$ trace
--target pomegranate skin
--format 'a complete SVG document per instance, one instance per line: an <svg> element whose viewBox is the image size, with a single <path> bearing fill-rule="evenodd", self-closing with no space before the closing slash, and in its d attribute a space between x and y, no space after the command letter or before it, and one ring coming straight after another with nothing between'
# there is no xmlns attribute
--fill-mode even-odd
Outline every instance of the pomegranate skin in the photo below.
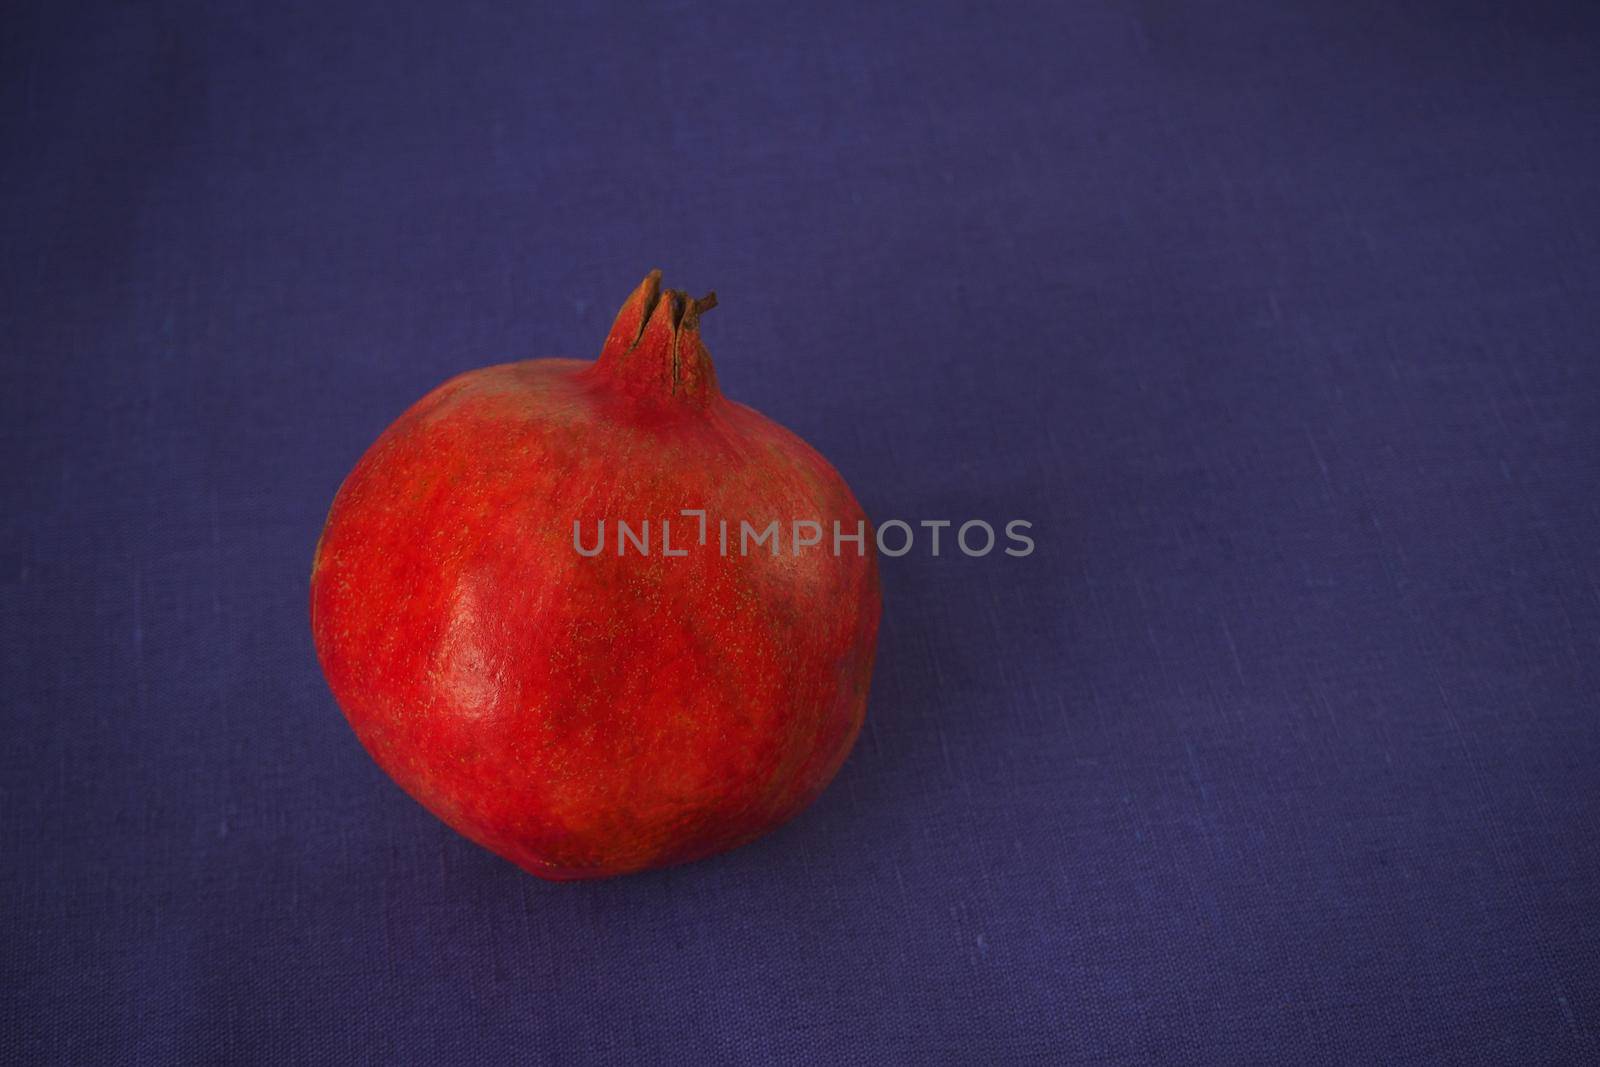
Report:
<svg viewBox="0 0 1600 1067"><path fill-rule="evenodd" d="M850 751L864 719L881 606L872 526L837 471L795 434L721 395L699 332L699 315L715 302L661 289L654 271L625 303L597 361L538 359L469 371L434 389L390 426L359 461L334 500L312 564L311 622L319 660L335 697L366 751L403 789L452 828L543 879L602 878L690 861L749 842L795 815L821 793ZM740 552L741 520L758 533L777 520L783 541L777 556L765 544ZM824 543L797 550L790 544L795 519L820 523ZM630 540L618 554L617 521L637 532L649 521L649 554ZM576 550L574 523L588 552L604 520L605 548L591 557ZM845 535L865 533L834 548L834 521ZM729 523L726 555L718 521Z"/></svg>

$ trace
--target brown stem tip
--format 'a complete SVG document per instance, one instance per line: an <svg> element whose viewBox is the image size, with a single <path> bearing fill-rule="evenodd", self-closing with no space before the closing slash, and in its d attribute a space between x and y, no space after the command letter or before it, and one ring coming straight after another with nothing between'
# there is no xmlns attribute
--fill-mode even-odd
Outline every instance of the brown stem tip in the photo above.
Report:
<svg viewBox="0 0 1600 1067"><path fill-rule="evenodd" d="M699 316L717 306L717 297L714 291L700 298L690 300L682 321L683 328L697 328Z"/></svg>

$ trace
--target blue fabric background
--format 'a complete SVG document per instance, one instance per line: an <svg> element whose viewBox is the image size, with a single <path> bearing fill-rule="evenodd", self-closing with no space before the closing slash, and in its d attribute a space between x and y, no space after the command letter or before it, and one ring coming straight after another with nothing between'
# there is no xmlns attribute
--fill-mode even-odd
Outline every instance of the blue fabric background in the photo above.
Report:
<svg viewBox="0 0 1600 1067"><path fill-rule="evenodd" d="M7 1062L826 1063L1571 1063L1600 1060L1600 211L1600 20L1593 5L1281 0L657 8L318 2L28 4L7 11L0 68L4 659L1 1059ZM722 295L705 331L726 391L794 428L836 462L874 518L1032 519L1039 549L1029 560L912 556L885 564L886 613L868 728L833 789L797 822L753 846L691 867L600 884L544 885L449 833L375 770L328 696L310 645L305 605L311 549L336 486L377 432L426 389L462 369L517 357L594 354L622 297L657 264L675 285Z"/></svg>

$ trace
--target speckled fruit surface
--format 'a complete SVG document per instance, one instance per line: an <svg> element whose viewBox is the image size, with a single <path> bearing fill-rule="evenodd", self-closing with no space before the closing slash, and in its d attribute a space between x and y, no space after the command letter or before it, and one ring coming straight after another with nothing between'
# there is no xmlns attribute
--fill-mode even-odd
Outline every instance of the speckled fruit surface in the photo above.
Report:
<svg viewBox="0 0 1600 1067"><path fill-rule="evenodd" d="M775 422L722 396L700 334L700 315L715 301L663 290L654 271L625 302L596 362L548 358L488 367L457 376L422 398L379 437L341 486L316 549L311 581L311 621L319 660L338 703L371 757L413 797L458 832L544 878L607 877L692 860L744 844L795 815L820 794L843 762L863 724L881 606L871 527L844 481L814 449ZM740 553L740 522L760 531L775 519L784 533L776 556L764 545ZM826 531L820 545L794 549L789 535L795 520L814 520ZM651 529L648 553L631 540L618 553L617 521ZM604 521L604 548L590 557L575 548L574 522L588 551ZM848 535L864 524L864 541L833 543L834 522ZM722 519L732 527L726 555L718 542Z"/></svg>

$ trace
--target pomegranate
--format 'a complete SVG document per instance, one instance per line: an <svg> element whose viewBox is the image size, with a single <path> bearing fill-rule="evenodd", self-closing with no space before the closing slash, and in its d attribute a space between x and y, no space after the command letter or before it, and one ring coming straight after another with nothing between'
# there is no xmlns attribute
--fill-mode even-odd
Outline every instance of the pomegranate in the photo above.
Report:
<svg viewBox="0 0 1600 1067"><path fill-rule="evenodd" d="M842 477L803 440L757 412L721 396L699 321L716 300L661 289L657 270L624 303L597 360L540 359L471 370L432 390L380 435L337 491L313 561L310 606L314 645L333 694L368 754L410 795L459 833L541 877L556 880L604 877L691 861L749 842L795 815L821 793L850 751L864 718L881 606L873 531Z"/></svg>

